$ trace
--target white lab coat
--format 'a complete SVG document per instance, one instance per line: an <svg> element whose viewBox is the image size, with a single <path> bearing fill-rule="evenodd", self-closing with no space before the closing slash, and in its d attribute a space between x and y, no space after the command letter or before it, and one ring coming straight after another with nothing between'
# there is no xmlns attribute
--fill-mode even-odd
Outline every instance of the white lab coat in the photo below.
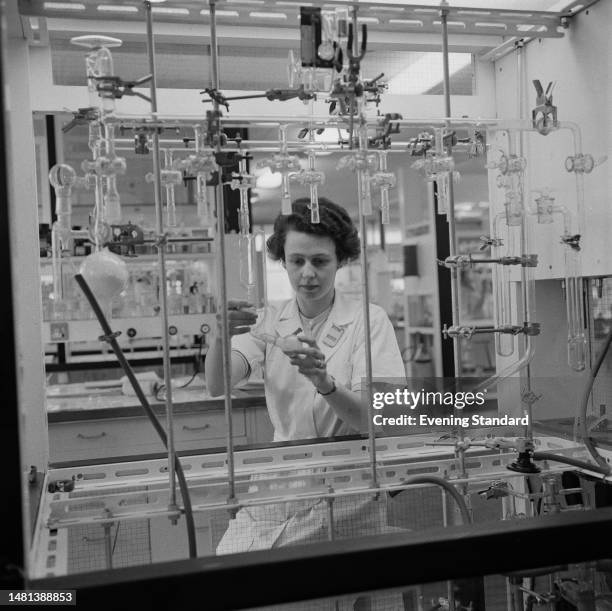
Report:
<svg viewBox="0 0 612 611"><path fill-rule="evenodd" d="M257 339L248 333L232 337L232 349L241 353L250 365L252 375L264 374L267 406L274 429L274 441L287 441L359 433L340 419L322 396L317 393L311 382L298 372L280 348ZM326 501L315 499L280 503L255 507L246 507L239 511L217 547L217 554L222 554L265 549L287 545L328 540L328 511ZM353 391L360 391L366 374L364 328L361 302L336 292L335 301L317 342L326 359L328 373L341 385ZM376 501L370 495L337 499L334 504L335 539L394 531L386 524L386 494ZM391 323L383 309L371 303L370 308L372 365L373 377L404 378L404 366ZM287 337L302 328L296 301L290 300L277 307L269 307L261 313L254 328L258 332ZM293 483L292 487L307 488L307 478ZM300 470L291 474L313 474L313 470ZM363 431L367 430L367 414L364 409Z"/></svg>
<svg viewBox="0 0 612 611"><path fill-rule="evenodd" d="M359 433L340 419L322 396L318 394L310 381L298 372L280 348L256 339L248 333L232 337L232 349L241 353L249 364L253 375L264 374L266 402L274 430L274 441L290 441ZM334 377L337 383L353 391L359 391L366 376L364 327L361 301L336 292L334 303L317 342L326 359L328 373ZM370 329L373 377L405 378L405 370L393 328L384 310L378 306L370 304ZM286 337L294 334L302 327L296 301L290 300L277 307L271 306L261 313L255 326L257 332ZM367 431L367 415L365 411L361 431Z"/></svg>

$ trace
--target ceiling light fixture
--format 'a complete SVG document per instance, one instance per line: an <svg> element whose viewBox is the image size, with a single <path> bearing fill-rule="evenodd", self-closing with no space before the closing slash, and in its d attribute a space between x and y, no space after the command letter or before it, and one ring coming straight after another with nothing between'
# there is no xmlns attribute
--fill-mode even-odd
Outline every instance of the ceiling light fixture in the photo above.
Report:
<svg viewBox="0 0 612 611"><path fill-rule="evenodd" d="M47 10L72 10L76 11L85 10L85 5L80 3L56 2L43 2L43 9Z"/></svg>
<svg viewBox="0 0 612 611"><path fill-rule="evenodd" d="M135 6L125 5L98 5L97 10L101 12L106 12L137 13L139 9Z"/></svg>
<svg viewBox="0 0 612 611"><path fill-rule="evenodd" d="M266 12L261 12L253 11L249 13L249 17L256 18L266 19L281 20L286 20L288 16L284 13Z"/></svg>
<svg viewBox="0 0 612 611"><path fill-rule="evenodd" d="M175 7L152 7L152 12L159 14L178 15L189 15L189 9L185 8Z"/></svg>

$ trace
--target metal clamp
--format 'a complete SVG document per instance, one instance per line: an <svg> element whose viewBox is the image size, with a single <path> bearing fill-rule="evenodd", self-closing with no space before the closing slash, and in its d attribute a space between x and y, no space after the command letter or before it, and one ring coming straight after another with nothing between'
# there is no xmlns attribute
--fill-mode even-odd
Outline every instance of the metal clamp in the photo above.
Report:
<svg viewBox="0 0 612 611"><path fill-rule="evenodd" d="M80 108L75 112L73 112L73 119L62 127L62 132L66 133L74 127L78 125L85 125L93 121L98 121L100 117L100 113L97 107L88 107L84 108Z"/></svg>
<svg viewBox="0 0 612 611"><path fill-rule="evenodd" d="M494 238L489 236L480 236L478 240L482 243L478 250L482 251L488 248L493 247L498 247L503 245L503 240L498 238Z"/></svg>
<svg viewBox="0 0 612 611"><path fill-rule="evenodd" d="M548 135L553 128L557 128L558 124L557 117L557 107L552 104L552 92L556 83L550 81L545 92L539 80L532 80L537 94L536 101L536 106L532 111L532 120L534 128L542 135Z"/></svg>
<svg viewBox="0 0 612 611"><path fill-rule="evenodd" d="M138 97L150 103L151 99L149 96L133 90L134 87L142 85L146 83L152 79L152 73L133 81L125 81L117 76L94 76L88 77L97 81L96 88L101 97L120 99L125 95Z"/></svg>
<svg viewBox="0 0 612 611"><path fill-rule="evenodd" d="M488 488L481 490L477 491L477 494L484 497L486 500L493 499L502 498L506 497L510 495L510 490L508 482L498 480L492 482Z"/></svg>
<svg viewBox="0 0 612 611"><path fill-rule="evenodd" d="M466 339L471 339L476 331L476 327L460 326L451 326L449 327L445 324L442 331L444 338L447 339L450 337L456 337Z"/></svg>
<svg viewBox="0 0 612 611"><path fill-rule="evenodd" d="M154 247L159 248L165 246L168 242L168 237L169 237L167 232L164 232L164 233L157 235L154 242Z"/></svg>
<svg viewBox="0 0 612 611"><path fill-rule="evenodd" d="M541 394L538 395L531 390L528 391L524 390L521 395L522 402L526 404L530 407L538 401L543 395Z"/></svg>
<svg viewBox="0 0 612 611"><path fill-rule="evenodd" d="M581 235L579 234L569 235L571 234L565 234L561 236L561 243L566 245L572 249L576 251L580 251L581 249L580 243Z"/></svg>
<svg viewBox="0 0 612 611"><path fill-rule="evenodd" d="M523 267L537 267L538 259L538 254L530 254L532 255L510 256L506 256L502 257L498 260L499 264L504 265L520 265Z"/></svg>
<svg viewBox="0 0 612 611"><path fill-rule="evenodd" d="M439 265L450 269L454 268L461 269L465 269L473 266L474 261L470 253L466 255L456 255L450 256L443 260L437 260Z"/></svg>
<svg viewBox="0 0 612 611"><path fill-rule="evenodd" d="M104 341L108 343L110 343L119 336L121 335L121 331L115 331L110 334L106 335L102 335L98 337L99 341Z"/></svg>

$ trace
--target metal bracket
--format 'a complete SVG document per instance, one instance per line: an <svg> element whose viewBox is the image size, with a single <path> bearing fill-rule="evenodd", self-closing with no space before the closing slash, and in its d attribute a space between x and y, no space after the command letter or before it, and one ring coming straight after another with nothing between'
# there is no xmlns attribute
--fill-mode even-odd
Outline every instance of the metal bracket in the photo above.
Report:
<svg viewBox="0 0 612 611"><path fill-rule="evenodd" d="M544 91L540 81L536 79L532 81L536 90L536 106L532 111L532 120L534 128L542 135L548 135L552 129L558 127L557 114L557 107L552 104L552 94L555 84L553 81L549 82L546 91Z"/></svg>

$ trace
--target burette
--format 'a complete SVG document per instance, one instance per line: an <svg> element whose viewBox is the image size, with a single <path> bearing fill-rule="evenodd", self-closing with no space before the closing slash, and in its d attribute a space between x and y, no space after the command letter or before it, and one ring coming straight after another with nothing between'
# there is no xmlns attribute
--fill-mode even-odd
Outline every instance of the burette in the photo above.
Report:
<svg viewBox="0 0 612 611"><path fill-rule="evenodd" d="M233 174L230 184L231 189L238 189L240 196L239 225L240 283L247 292L247 301L254 306L257 302L256 293L256 264L255 237L251 230L249 203L249 190L256 186L256 177L248 173L247 162L250 157L246 154L240 156L238 167L239 171Z"/></svg>

